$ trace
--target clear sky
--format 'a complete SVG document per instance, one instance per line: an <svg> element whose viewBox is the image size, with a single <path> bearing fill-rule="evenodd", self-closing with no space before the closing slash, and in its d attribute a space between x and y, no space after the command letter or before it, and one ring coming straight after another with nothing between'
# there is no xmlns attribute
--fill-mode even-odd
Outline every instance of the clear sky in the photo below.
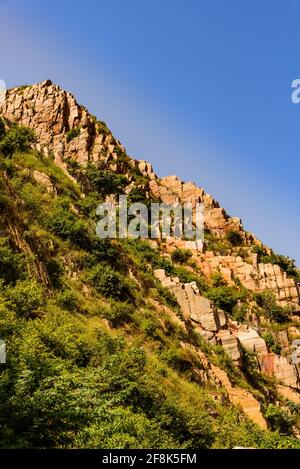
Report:
<svg viewBox="0 0 300 469"><path fill-rule="evenodd" d="M39 82L48 78L75 94L79 102L107 123L117 138L123 142L132 157L151 161L158 175L176 174L184 180L192 180L210 192L232 216L240 216L248 230L253 232L276 251L294 257L300 266L299 232L300 106L291 102L291 82L300 76L299 40L300 0L138 0L0 0L0 78L5 80L8 87Z"/></svg>

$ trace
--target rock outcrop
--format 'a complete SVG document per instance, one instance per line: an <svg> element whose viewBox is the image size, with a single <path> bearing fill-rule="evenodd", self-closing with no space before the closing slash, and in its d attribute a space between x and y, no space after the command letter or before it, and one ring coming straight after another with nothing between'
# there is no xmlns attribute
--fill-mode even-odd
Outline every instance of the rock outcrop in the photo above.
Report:
<svg viewBox="0 0 300 469"><path fill-rule="evenodd" d="M194 326L196 331L213 345L220 344L236 365L242 364L242 350L244 349L256 353L261 371L269 376L273 376L283 385L300 390L299 373L297 366L289 362L286 357L269 352L266 342L259 334L257 330L252 327L230 320L225 312L215 307L210 300L200 295L196 282L185 283L181 283L178 278L172 278L167 276L164 269L156 269L154 272L156 278L160 280L163 286L169 289L174 295L180 307L185 321L190 321Z"/></svg>
<svg viewBox="0 0 300 469"><path fill-rule="evenodd" d="M9 121L30 127L35 131L38 141L37 147L47 154L52 154L56 163L65 169L67 160L72 160L83 165L90 161L97 161L102 160L112 165L116 165L119 151L124 152L124 148L113 136L104 123L96 120L84 107L79 105L72 94L61 89L51 81L47 80L39 84L7 90L5 101L0 104L0 112ZM144 162L136 163L132 164L141 165L141 170L152 172L151 167Z"/></svg>
<svg viewBox="0 0 300 469"><path fill-rule="evenodd" d="M233 284L235 279L239 280L243 286L252 291L257 292L261 292L267 290L272 291L279 302L286 303L293 303L295 307L299 307L299 293L296 282L293 278L289 278L285 272L277 265L261 263L257 264L255 255L253 258L253 262L250 264L238 256L229 255L225 256L216 255L212 252L207 252L196 259L199 266L207 278L210 278L212 274L218 271L229 284Z"/></svg>
<svg viewBox="0 0 300 469"><path fill-rule="evenodd" d="M230 328L227 316L225 312L215 307L210 300L200 295L196 282L184 283L179 282L179 278L173 278L166 276L164 269L156 269L154 272L155 276L161 281L162 285L170 290L174 295L181 309L185 321L191 321L197 332L210 342L214 344L218 343L222 345L225 350L235 363L239 364L241 360L241 352L238 340Z"/></svg>

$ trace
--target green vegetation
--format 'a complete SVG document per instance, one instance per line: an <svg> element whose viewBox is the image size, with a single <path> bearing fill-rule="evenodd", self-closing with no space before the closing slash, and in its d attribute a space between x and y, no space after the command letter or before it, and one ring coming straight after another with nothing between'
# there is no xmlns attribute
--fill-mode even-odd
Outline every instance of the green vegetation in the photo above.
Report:
<svg viewBox="0 0 300 469"><path fill-rule="evenodd" d="M242 235L239 232L231 230L227 232L225 237L228 242L233 246L239 246L243 243L243 239Z"/></svg>
<svg viewBox="0 0 300 469"><path fill-rule="evenodd" d="M241 382L247 387L257 370L248 364L247 373L238 370L221 347L213 347L202 339L191 326L180 321L175 297L157 281L153 274L154 268L164 268L168 275L177 276L183 281L196 281L200 289L214 299L219 306L231 311L244 296L241 286L226 287L218 275L214 276L212 285L208 286L203 277L191 264L178 266L158 248L139 240L101 240L96 237L93 207L97 200L126 189L127 179L108 170L91 166L85 169L74 165L78 186L53 161L30 147L34 137L28 129L13 127L9 130L0 124L0 211L0 333L7 346L7 364L0 364L0 448L230 448L237 445L263 448L300 447L299 441L292 437L287 415L269 406L266 411L273 432L261 430L247 419L241 410L231 405L220 387L201 378L204 367L198 353L199 349L214 363L226 370L234 383ZM47 175L48 191L35 176L35 170ZM190 257L180 252L175 262L184 264ZM266 399L266 405L274 402ZM127 159L120 155L121 162Z"/></svg>
<svg viewBox="0 0 300 469"><path fill-rule="evenodd" d="M281 347L276 340L272 332L266 332L261 334L262 337L265 341L267 345L273 353L280 355L282 349L281 348Z"/></svg>
<svg viewBox="0 0 300 469"><path fill-rule="evenodd" d="M185 263L189 260L192 255L191 251L187 249L176 249L172 252L171 256L173 261L176 262L181 263Z"/></svg>
<svg viewBox="0 0 300 469"><path fill-rule="evenodd" d="M234 307L237 305L238 301L242 299L244 295L243 291L234 286L220 285L222 286L211 287L207 289L206 296L209 298L220 308L230 313L232 312Z"/></svg>
<svg viewBox="0 0 300 469"><path fill-rule="evenodd" d="M290 308L287 306L281 306L277 304L276 299L273 293L268 291L264 291L266 292L256 293L254 297L258 305L261 309L263 314L271 321L279 323L283 323L289 321L289 317L291 312Z"/></svg>
<svg viewBox="0 0 300 469"><path fill-rule="evenodd" d="M265 414L271 429L274 431L278 430L281 434L285 434L289 435L293 434L292 427L294 423L294 418L287 412L283 409L271 403L267 408Z"/></svg>
<svg viewBox="0 0 300 469"><path fill-rule="evenodd" d="M295 265L295 261L286 256L276 254L272 252L268 254L264 247L260 246L253 246L253 252L258 254L258 258L259 262L266 263L270 263L279 266L282 270L286 272L288 276L293 277L298 282L300 282L300 275Z"/></svg>
<svg viewBox="0 0 300 469"><path fill-rule="evenodd" d="M86 169L86 175L87 183L89 189L96 192L104 199L108 195L114 194L115 195L123 194L128 181L126 177L122 175L119 175L110 170L102 168L90 163Z"/></svg>
<svg viewBox="0 0 300 469"><path fill-rule="evenodd" d="M1 121L0 130L0 139L1 137L0 146L0 152L7 157L17 152L22 152L26 151L30 148L31 144L35 142L36 138L33 131L23 126L19 126L13 125L9 132L5 132L3 121Z"/></svg>
<svg viewBox="0 0 300 469"><path fill-rule="evenodd" d="M78 127L76 128L70 129L66 134L66 139L68 143L78 136L79 136L80 132L80 127Z"/></svg>

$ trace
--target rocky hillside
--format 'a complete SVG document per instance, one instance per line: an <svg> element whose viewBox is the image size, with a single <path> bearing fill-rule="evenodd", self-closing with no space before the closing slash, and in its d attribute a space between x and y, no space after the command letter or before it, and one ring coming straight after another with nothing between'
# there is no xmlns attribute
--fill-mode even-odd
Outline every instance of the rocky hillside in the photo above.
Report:
<svg viewBox="0 0 300 469"><path fill-rule="evenodd" d="M245 231L239 218L232 217L202 188L173 176L158 178L149 162L132 159L104 122L93 116L69 94L47 80L40 84L10 89L0 107L1 220L0 257L0 336L7 346L7 362L0 365L1 447L156 448L212 448L243 446L275 448L300 447L300 393L297 339L300 335L299 273L291 259L275 253L252 234ZM125 239L101 240L95 234L97 204L106 200L114 201L122 193L128 194L128 202L205 203L205 244L171 238L156 240Z"/></svg>

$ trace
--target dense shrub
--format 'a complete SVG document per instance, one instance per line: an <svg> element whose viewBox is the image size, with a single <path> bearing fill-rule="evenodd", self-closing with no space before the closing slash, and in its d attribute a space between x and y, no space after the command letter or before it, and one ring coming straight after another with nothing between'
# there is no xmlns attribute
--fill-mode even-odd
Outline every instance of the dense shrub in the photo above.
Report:
<svg viewBox="0 0 300 469"><path fill-rule="evenodd" d="M0 151L6 156L12 155L13 153L26 151L30 148L31 144L35 142L36 138L34 133L31 129L21 126L13 125L11 129L5 134L0 143Z"/></svg>
<svg viewBox="0 0 300 469"><path fill-rule="evenodd" d="M274 293L267 291L263 291L265 292L255 293L254 297L257 303L261 308L266 317L272 321L280 323L283 323L289 320L290 310L288 306L282 306L278 305Z"/></svg>
<svg viewBox="0 0 300 469"><path fill-rule="evenodd" d="M0 240L0 279L5 283L15 283L17 279L24 276L25 262L25 258L22 254L12 250L9 245L8 241L5 237Z"/></svg>
<svg viewBox="0 0 300 469"><path fill-rule="evenodd" d="M66 139L68 143L72 140L78 136L79 136L80 132L80 127L76 127L78 128L70 129L66 134Z"/></svg>
<svg viewBox="0 0 300 469"><path fill-rule="evenodd" d="M87 274L87 280L95 287L98 292L106 297L122 301L132 300L131 284L129 282L124 276L107 265L102 264L98 264L93 267Z"/></svg>
<svg viewBox="0 0 300 469"><path fill-rule="evenodd" d="M10 308L14 310L18 316L26 318L30 318L35 317L44 303L44 299L43 288L34 280L18 280L15 286L11 286L6 288L3 292Z"/></svg>
<svg viewBox="0 0 300 469"><path fill-rule="evenodd" d="M86 175L91 185L91 189L96 191L103 199L108 195L112 194L116 195L123 194L128 181L126 177L122 175L117 174L111 170L98 168L98 167L92 164L89 164L86 169Z"/></svg>
<svg viewBox="0 0 300 469"><path fill-rule="evenodd" d="M180 348L179 344L175 346L168 348L168 350L164 351L161 356L162 356L163 360L167 362L171 367L181 372L183 372L191 369L192 368L192 364L190 359L184 351L184 350Z"/></svg>
<svg viewBox="0 0 300 469"><path fill-rule="evenodd" d="M157 284L156 289L158 293L160 299L168 306L179 310L179 306L175 296L170 290L165 287L164 287L159 284Z"/></svg>
<svg viewBox="0 0 300 469"><path fill-rule="evenodd" d="M89 233L89 229L86 221L80 218L69 210L68 204L66 205L60 204L58 200L56 205L53 209L48 216L46 223L47 228L62 239L80 247L88 249L89 245L90 238Z"/></svg>
<svg viewBox="0 0 300 469"><path fill-rule="evenodd" d="M176 262L181 263L185 263L189 260L192 255L191 251L187 249L178 249L178 248L174 250L171 255L173 261Z"/></svg>
<svg viewBox="0 0 300 469"><path fill-rule="evenodd" d="M66 289L62 291L58 293L57 292L56 298L57 304L63 309L65 309L69 311L73 311L76 309L77 305L77 301L76 297L72 291L68 289Z"/></svg>
<svg viewBox="0 0 300 469"><path fill-rule="evenodd" d="M233 246L239 246L243 243L243 239L242 235L238 232L233 230L231 230L227 232L225 236L226 240Z"/></svg>
<svg viewBox="0 0 300 469"><path fill-rule="evenodd" d="M266 332L261 334L262 338L264 339L267 345L273 353L280 355L281 351L282 350L280 345L278 343L274 338L273 334L270 332Z"/></svg>
<svg viewBox="0 0 300 469"><path fill-rule="evenodd" d="M144 203L148 203L148 201L146 197L145 190L142 189L137 187L133 187L135 188L132 188L128 196L128 202L131 203L137 203L139 202Z"/></svg>
<svg viewBox="0 0 300 469"><path fill-rule="evenodd" d="M133 305L126 302L122 303L123 302L116 302L111 305L111 307L103 311L103 315L110 323L114 327L118 327L122 325L131 321L134 313L135 309Z"/></svg>
<svg viewBox="0 0 300 469"><path fill-rule="evenodd" d="M294 421L293 417L288 414L285 410L273 404L269 404L266 410L265 416L272 431L278 430L280 433L290 435L294 433L292 428Z"/></svg>
<svg viewBox="0 0 300 469"><path fill-rule="evenodd" d="M259 262L265 263L269 263L277 265L291 277L294 277L297 282L300 282L300 275L296 267L294 260L286 256L285 256L271 252L272 253L267 253L264 247L260 246L253 246L253 252L258 254L258 258Z"/></svg>
<svg viewBox="0 0 300 469"><path fill-rule="evenodd" d="M6 133L5 124L2 118L0 118L0 141L4 138Z"/></svg>
<svg viewBox="0 0 300 469"><path fill-rule="evenodd" d="M223 286L212 287L208 288L207 292L205 293L207 297L213 301L218 307L228 312L232 312L233 307L236 305L241 296L240 292L234 287L222 285Z"/></svg>

